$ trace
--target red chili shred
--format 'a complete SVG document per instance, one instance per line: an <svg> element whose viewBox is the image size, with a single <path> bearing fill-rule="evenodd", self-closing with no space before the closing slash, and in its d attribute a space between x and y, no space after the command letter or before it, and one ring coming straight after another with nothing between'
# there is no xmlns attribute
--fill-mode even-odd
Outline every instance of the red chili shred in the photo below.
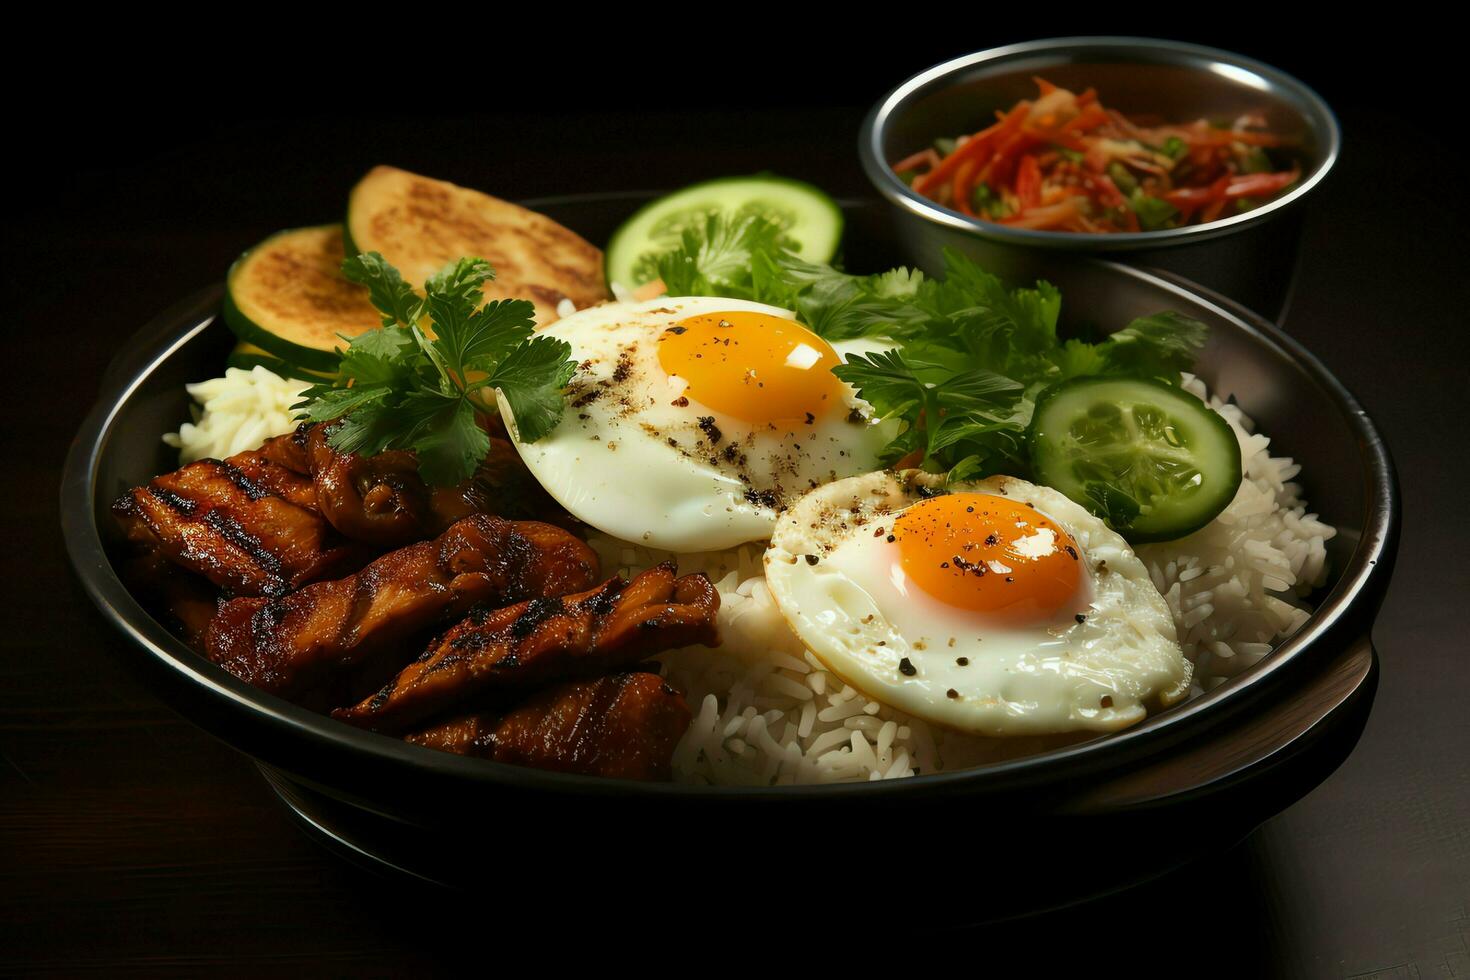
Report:
<svg viewBox="0 0 1470 980"><path fill-rule="evenodd" d="M1200 119L1181 124L1152 124L1103 106L1093 88L1077 94L1036 77L1040 95L1034 100L1021 100L984 129L928 148L895 163L892 168L922 196L977 219L1023 229L1088 233L1146 232L1212 222L1257 208L1296 184L1302 175L1296 162L1284 168L1277 159L1291 141L1268 131L1262 113L1247 113L1229 121Z"/></svg>

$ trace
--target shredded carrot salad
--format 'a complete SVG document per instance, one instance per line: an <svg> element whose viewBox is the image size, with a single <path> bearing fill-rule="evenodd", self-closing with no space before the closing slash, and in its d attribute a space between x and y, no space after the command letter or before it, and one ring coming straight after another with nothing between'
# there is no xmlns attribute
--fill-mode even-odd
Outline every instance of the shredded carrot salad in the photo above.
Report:
<svg viewBox="0 0 1470 980"><path fill-rule="evenodd" d="M1101 104L1093 88L1076 94L1037 77L1038 99L1020 101L987 129L956 139L940 139L935 145L893 164L895 172L920 194L970 216L1018 228L1089 233L1139 232L1207 223L1261 206L1300 179L1299 166L1279 170L1268 153L1286 142L1265 130L1265 120L1258 114L1243 115L1224 127L1201 119L1187 124L1144 126Z"/></svg>

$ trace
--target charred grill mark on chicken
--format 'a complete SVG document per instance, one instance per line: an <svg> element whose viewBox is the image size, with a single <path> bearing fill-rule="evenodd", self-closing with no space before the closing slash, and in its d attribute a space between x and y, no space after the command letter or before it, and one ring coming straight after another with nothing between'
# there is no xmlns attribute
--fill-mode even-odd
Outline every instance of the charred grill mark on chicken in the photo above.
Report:
<svg viewBox="0 0 1470 980"><path fill-rule="evenodd" d="M453 487L429 487L418 476L416 457L412 452L392 451L369 457L338 453L327 442L334 423L301 425L293 432L267 441L261 448L220 460L208 459L190 463L124 495L112 506L119 524L138 552L156 554L205 577L231 595L277 596L311 582L357 570L380 550L430 538L465 518L482 512L514 517L546 517L565 528L576 525L535 482L508 441L492 439L491 452L474 477Z"/></svg>
<svg viewBox="0 0 1470 980"><path fill-rule="evenodd" d="M462 717L404 736L411 743L459 754L556 771L637 780L670 780L673 751L691 721L691 712L681 693L655 674L634 672L563 684L538 693L507 713L485 713Z"/></svg>
<svg viewBox="0 0 1470 980"><path fill-rule="evenodd" d="M407 642L444 620L463 615L476 603L500 604L584 590L597 576L597 557L586 544L561 529L537 522L512 522L478 514L456 523L437 539L413 544L382 556L357 573L341 579L313 583L285 596L238 598L223 604L209 628L205 644L208 657L255 687L298 700L331 675L368 663L377 653ZM388 670L402 665L399 658Z"/></svg>
<svg viewBox="0 0 1470 980"><path fill-rule="evenodd" d="M351 708L336 710L333 716L375 730L398 731L476 699L499 704L550 682L593 676L626 667L659 652L688 645L717 643L718 593L702 573L678 578L673 564L664 563L625 582L619 577L580 595L532 600L461 621L432 646L428 655L408 665L378 693Z"/></svg>
<svg viewBox="0 0 1470 980"><path fill-rule="evenodd" d="M315 492L309 479L251 451L223 461L208 459L194 462L128 492L113 505L113 512L129 541L143 554L156 554L234 594L252 596L280 595L309 581L359 568L371 555L371 550L341 538L315 507Z"/></svg>

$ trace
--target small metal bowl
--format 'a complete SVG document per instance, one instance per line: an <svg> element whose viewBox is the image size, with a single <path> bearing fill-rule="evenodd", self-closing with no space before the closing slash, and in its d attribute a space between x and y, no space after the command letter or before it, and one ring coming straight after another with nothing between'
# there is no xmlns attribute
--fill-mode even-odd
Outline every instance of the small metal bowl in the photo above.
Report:
<svg viewBox="0 0 1470 980"><path fill-rule="evenodd" d="M1019 281L1034 279L1069 255L1103 256L1184 275L1275 319L1284 313L1295 269L1301 212L1297 205L1328 175L1339 153L1340 131L1333 113L1319 96L1301 82L1267 65L1220 50L1166 40L1118 37L1046 39L996 48L954 59L913 76L884 97L866 117L858 146L863 167L876 189L899 210L899 233L921 267L938 267L944 247L956 248L995 271ZM1035 76L1078 92L1093 86L1107 105L1129 115L1146 114L1175 121L1234 116L1253 111L1263 112L1269 129L1292 139L1304 174L1296 188L1259 208L1206 224L1150 232L1093 234L1016 229L967 216L913 192L894 172L890 163L930 145L935 138L977 131L1022 98L1035 98Z"/></svg>

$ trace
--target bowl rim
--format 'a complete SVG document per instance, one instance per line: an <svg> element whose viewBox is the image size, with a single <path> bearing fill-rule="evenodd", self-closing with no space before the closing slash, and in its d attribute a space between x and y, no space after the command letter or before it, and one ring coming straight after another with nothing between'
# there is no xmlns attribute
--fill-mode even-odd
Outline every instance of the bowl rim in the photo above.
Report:
<svg viewBox="0 0 1470 980"><path fill-rule="evenodd" d="M1305 626L1260 662L1211 691L1126 729L1043 753L972 768L949 770L909 779L788 786L716 786L642 782L558 773L443 753L356 728L258 690L193 651L144 610L119 579L97 520L98 471L119 411L162 363L217 321L222 284L201 291L155 319L121 348L126 353L101 379L97 401L81 425L68 452L60 492L62 529L70 560L88 596L103 615L154 664L209 702L215 723L199 726L239 748L238 741L310 739L313 759L329 753L337 759L383 766L382 773L409 772L471 784L596 797L755 800L830 798L893 799L962 787L965 792L988 792L1051 782L1073 772L1104 773L1153 755L1181 739L1222 724L1275 689L1314 644L1339 645L1362 637L1389 580L1398 535L1399 497L1391 456L1375 425L1350 392L1309 352L1266 320L1188 280L1096 259L1084 260L1201 305L1289 361L1336 406L1357 440L1364 478L1365 515L1360 539L1330 593L1323 597ZM276 768L320 783L277 754L244 750ZM233 721L252 728L252 740L218 734Z"/></svg>
<svg viewBox="0 0 1470 980"><path fill-rule="evenodd" d="M1007 245L1075 252L1111 253L1192 244L1239 232L1264 222L1298 203L1327 177L1341 153L1341 128L1333 111L1319 94L1292 75L1257 60L1225 50L1187 42L1132 36L1078 36L1036 40L991 48L952 59L912 75L881 98L867 114L859 135L859 158L872 185L888 201L922 219ZM1268 91L1286 92L1308 109L1302 115L1323 133L1323 147L1314 169L1290 192L1251 211L1205 224L1156 231L1097 234L1018 229L968 216L917 194L894 173L885 156L882 142L892 120L914 97L942 88L957 73L985 64L1031 55L1080 50L1116 51L1122 60L1155 61L1138 55L1170 56L1188 66L1240 78L1241 72L1260 81Z"/></svg>

